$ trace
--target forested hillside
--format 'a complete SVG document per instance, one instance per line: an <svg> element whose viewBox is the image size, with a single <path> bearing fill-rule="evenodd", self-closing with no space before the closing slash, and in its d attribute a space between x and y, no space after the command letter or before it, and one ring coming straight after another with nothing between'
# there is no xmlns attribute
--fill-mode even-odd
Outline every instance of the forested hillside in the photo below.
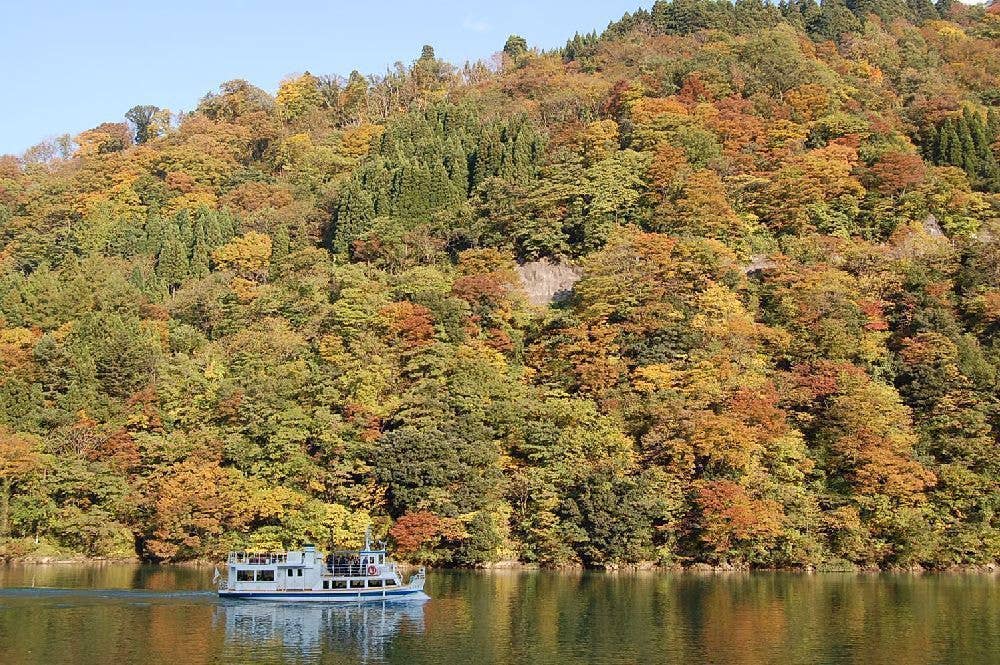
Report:
<svg viewBox="0 0 1000 665"><path fill-rule="evenodd" d="M546 53L513 35L493 62L453 67L425 47L419 58L379 76L295 76L272 95L242 80L226 82L183 116L140 104L118 120L0 159L0 550L10 556L76 553L167 561L218 557L232 547L281 548L308 542L353 546L369 521L404 560L464 566L513 559L549 565L694 564L749 566L951 566L1000 560L1000 12L940 0L803 0L772 6L758 0L678 0L656 4ZM544 307L528 302L516 267L539 259L578 266L582 276L568 296Z"/></svg>

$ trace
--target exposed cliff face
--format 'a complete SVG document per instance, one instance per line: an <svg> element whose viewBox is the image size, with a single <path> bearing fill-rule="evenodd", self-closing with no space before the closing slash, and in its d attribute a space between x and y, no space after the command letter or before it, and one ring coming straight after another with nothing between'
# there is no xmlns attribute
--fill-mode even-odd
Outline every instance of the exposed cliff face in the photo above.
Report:
<svg viewBox="0 0 1000 665"><path fill-rule="evenodd" d="M554 263L547 258L519 265L517 271L523 287L528 296L529 301L534 305L543 306L560 301L568 297L573 287L582 276L583 272L580 267L562 263Z"/></svg>

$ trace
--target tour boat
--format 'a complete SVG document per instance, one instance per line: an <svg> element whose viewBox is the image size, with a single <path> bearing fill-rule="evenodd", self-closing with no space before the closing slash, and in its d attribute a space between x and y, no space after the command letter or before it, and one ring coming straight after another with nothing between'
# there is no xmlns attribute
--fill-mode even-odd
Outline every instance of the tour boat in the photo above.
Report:
<svg viewBox="0 0 1000 665"><path fill-rule="evenodd" d="M374 549L368 531L363 549L352 551L336 551L325 555L312 545L304 545L301 550L267 553L243 551L229 553L227 562L228 574L224 580L216 569L219 597L229 599L249 599L273 601L297 601L344 602L402 600L427 600L428 596L424 593L425 569L421 568L404 584L395 564L387 559L384 542L380 549Z"/></svg>

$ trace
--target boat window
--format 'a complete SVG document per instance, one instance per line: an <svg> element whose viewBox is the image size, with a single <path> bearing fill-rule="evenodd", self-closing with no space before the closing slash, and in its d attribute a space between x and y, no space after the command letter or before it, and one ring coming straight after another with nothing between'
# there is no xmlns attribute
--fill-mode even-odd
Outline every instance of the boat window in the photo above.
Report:
<svg viewBox="0 0 1000 665"><path fill-rule="evenodd" d="M385 580L385 586L396 586L396 581L392 579L389 579Z"/></svg>
<svg viewBox="0 0 1000 665"><path fill-rule="evenodd" d="M351 580L350 583L350 588L364 588L365 584L364 580Z"/></svg>
<svg viewBox="0 0 1000 665"><path fill-rule="evenodd" d="M334 580L332 588L337 589L347 589L347 580Z"/></svg>
<svg viewBox="0 0 1000 665"><path fill-rule="evenodd" d="M329 581L324 581L323 584L323 589L329 589Z"/></svg>
<svg viewBox="0 0 1000 665"><path fill-rule="evenodd" d="M287 575L288 577L292 577L293 575L293 571L292 569L288 569L287 571Z"/></svg>
<svg viewBox="0 0 1000 665"><path fill-rule="evenodd" d="M258 570L257 573L256 580L259 582L273 582L275 578L273 570Z"/></svg>
<svg viewBox="0 0 1000 665"><path fill-rule="evenodd" d="M382 587L383 583L384 582L380 579L371 579L368 581L368 585L371 589L371 587Z"/></svg>
<svg viewBox="0 0 1000 665"><path fill-rule="evenodd" d="M250 570L237 570L237 582L250 582L254 581L254 571Z"/></svg>
<svg viewBox="0 0 1000 665"><path fill-rule="evenodd" d="M302 569L297 569L296 571L296 575L300 577L302 576Z"/></svg>

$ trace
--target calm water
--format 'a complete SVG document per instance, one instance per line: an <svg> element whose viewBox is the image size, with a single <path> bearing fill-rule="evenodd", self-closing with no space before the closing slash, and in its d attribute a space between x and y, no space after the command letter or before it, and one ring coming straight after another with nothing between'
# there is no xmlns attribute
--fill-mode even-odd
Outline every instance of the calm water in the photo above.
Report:
<svg viewBox="0 0 1000 665"><path fill-rule="evenodd" d="M771 574L704 576L673 574L579 574L523 572L431 572L426 583L432 599L424 603L321 606L219 601L209 590L211 570L120 565L96 566L0 566L0 662L4 665L53 664L344 663L571 663L856 663L861 664L1000 663L1000 577L987 575L883 576Z"/></svg>

